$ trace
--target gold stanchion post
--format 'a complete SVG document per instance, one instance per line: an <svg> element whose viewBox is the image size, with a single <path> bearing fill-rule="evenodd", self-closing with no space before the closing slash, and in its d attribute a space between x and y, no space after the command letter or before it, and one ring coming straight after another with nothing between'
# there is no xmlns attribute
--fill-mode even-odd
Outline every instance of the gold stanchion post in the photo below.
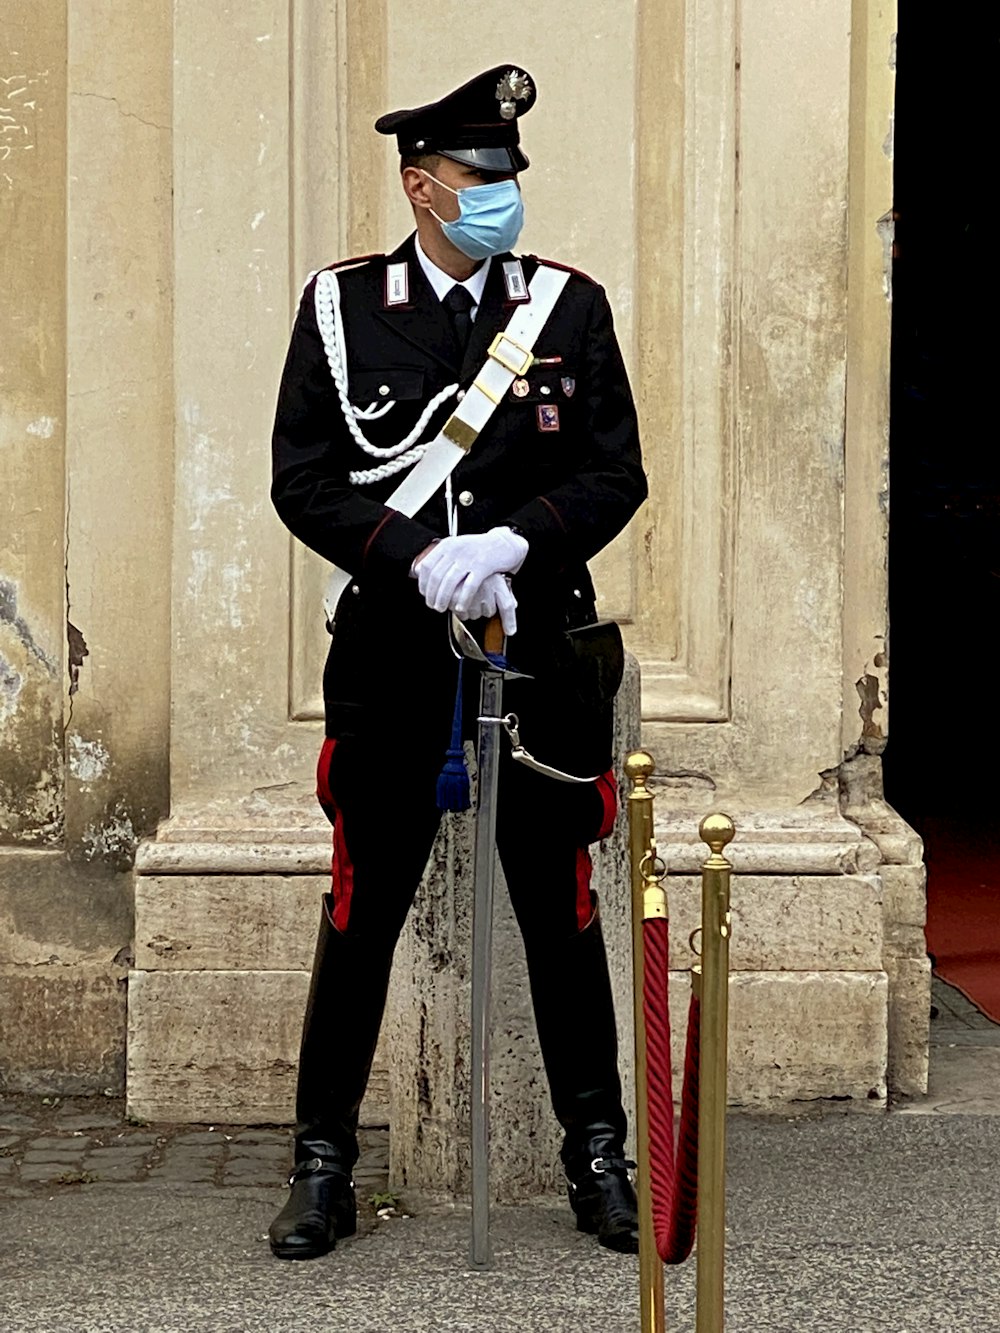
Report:
<svg viewBox="0 0 1000 1333"><path fill-rule="evenodd" d="M702 975L694 980L701 988L701 1058L699 1116L698 1175L697 1308L696 1333L722 1333L724 1326L725 1204L726 1109L727 1103L729 947L731 928L730 903L730 862L721 854L736 833L732 820L724 814L710 814L703 819L698 832L712 853L702 867Z"/></svg>
<svg viewBox="0 0 1000 1333"><path fill-rule="evenodd" d="M633 945L635 1049L637 1190L640 1228L639 1256L641 1324L642 1333L664 1333L663 1267L657 1252L653 1226L649 1155L646 1034L643 1001L644 966L643 961L643 941L644 897L656 852L653 824L653 795L647 784L656 766L648 752L636 751L627 756L625 771L633 787L628 799L631 865Z"/></svg>

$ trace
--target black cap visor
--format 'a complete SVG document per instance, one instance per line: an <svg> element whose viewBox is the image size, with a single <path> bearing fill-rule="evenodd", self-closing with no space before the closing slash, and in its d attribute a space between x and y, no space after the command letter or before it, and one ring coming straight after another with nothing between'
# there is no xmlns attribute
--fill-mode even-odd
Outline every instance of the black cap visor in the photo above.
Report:
<svg viewBox="0 0 1000 1333"><path fill-rule="evenodd" d="M436 154L483 171L505 173L520 172L528 168L530 161L518 145L500 147L452 148L436 147L433 150Z"/></svg>

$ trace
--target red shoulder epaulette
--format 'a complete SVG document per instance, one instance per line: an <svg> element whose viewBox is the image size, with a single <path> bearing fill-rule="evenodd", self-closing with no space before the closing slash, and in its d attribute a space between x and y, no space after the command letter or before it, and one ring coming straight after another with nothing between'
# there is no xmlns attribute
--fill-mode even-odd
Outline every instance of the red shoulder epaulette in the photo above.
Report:
<svg viewBox="0 0 1000 1333"><path fill-rule="evenodd" d="M596 280L586 273L576 268L554 260L536 255L528 256L533 259L538 263L573 274L594 285L599 285Z"/></svg>
<svg viewBox="0 0 1000 1333"><path fill-rule="evenodd" d="M320 271L333 271L350 266L357 265L373 260L386 258L383 253L373 253L365 255L341 260L325 266Z"/></svg>

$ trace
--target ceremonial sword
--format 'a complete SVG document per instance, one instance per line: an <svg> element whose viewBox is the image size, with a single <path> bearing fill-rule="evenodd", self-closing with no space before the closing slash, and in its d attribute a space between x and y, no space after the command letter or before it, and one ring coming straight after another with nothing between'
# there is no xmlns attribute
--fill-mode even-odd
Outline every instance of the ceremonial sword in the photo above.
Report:
<svg viewBox="0 0 1000 1333"><path fill-rule="evenodd" d="M498 726L503 725L502 704L504 679L521 679L522 674L508 669L504 658L505 640L499 617L494 616L487 624L482 648L456 616L450 619L455 650L477 663L481 670L478 742L478 786L474 859L471 986L471 1091L470 1104L472 1224L470 1263L474 1269L484 1269L490 1264L489 1171L489 1069L492 938L499 755Z"/></svg>
<svg viewBox="0 0 1000 1333"><path fill-rule="evenodd" d="M456 616L450 617L452 647L456 655L475 661L481 670L478 742L478 787L474 860L471 987L471 1085L470 1108L472 1209L471 1266L475 1269L486 1269L490 1264L489 1173L489 1071L492 934L495 868L495 848L500 744L497 730L503 727L512 745L512 759L561 782L591 785L597 777L577 777L538 761L521 746L515 714L502 714L503 681L530 678L506 665L505 640L499 616L488 621L482 647Z"/></svg>

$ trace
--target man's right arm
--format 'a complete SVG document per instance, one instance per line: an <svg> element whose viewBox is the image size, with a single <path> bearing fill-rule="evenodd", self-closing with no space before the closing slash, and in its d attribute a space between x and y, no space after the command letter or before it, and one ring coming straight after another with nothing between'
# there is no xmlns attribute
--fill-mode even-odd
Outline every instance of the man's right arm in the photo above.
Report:
<svg viewBox="0 0 1000 1333"><path fill-rule="evenodd" d="M349 473L360 454L349 437L317 324L314 303L315 279L305 288L295 323L280 385L272 443L272 474L271 499L281 519L299 540L352 576L370 575L377 578L406 579L414 560L439 534L366 495L350 484Z"/></svg>

